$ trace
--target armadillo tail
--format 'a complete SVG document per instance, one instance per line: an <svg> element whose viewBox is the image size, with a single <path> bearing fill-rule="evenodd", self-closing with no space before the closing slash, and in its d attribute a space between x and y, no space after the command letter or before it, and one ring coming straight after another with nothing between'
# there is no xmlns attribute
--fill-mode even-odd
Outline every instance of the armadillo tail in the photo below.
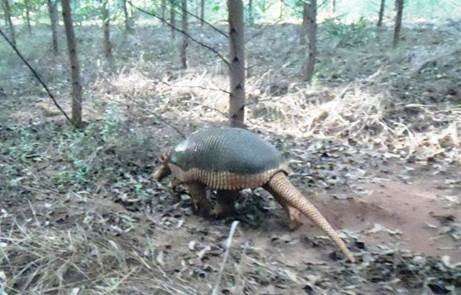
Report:
<svg viewBox="0 0 461 295"><path fill-rule="evenodd" d="M316 224L331 238L344 254L350 262L356 262L354 257L336 231L332 227L329 222L325 219L316 207L309 201L293 186L284 173L276 173L267 184L281 197L286 200L289 205L299 210Z"/></svg>

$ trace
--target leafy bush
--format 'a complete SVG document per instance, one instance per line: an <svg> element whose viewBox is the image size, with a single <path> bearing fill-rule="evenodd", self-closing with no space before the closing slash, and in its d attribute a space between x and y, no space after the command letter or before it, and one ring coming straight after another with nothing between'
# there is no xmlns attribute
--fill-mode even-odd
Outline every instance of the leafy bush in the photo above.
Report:
<svg viewBox="0 0 461 295"><path fill-rule="evenodd" d="M372 40L376 37L376 33L374 28L370 26L364 18L360 18L356 23L346 24L341 22L335 18L325 20L322 24L322 28L325 32L327 36L326 39L331 42L336 43L335 47L355 47L364 45Z"/></svg>

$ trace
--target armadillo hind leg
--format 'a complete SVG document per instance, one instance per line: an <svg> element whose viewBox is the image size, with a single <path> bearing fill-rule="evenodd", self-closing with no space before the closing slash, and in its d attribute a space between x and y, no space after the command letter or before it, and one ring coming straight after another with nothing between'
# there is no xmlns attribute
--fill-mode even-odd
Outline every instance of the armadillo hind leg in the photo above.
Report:
<svg viewBox="0 0 461 295"><path fill-rule="evenodd" d="M239 191L233 190L218 190L217 195L217 202L211 213L214 217L218 218L222 218L230 215L234 213L235 211L235 202L238 198L240 196Z"/></svg>
<svg viewBox="0 0 461 295"><path fill-rule="evenodd" d="M194 182L193 183L189 183L185 184L186 187L189 193L192 200L194 213L204 216L208 216L210 212L211 207L206 195L206 186L200 183Z"/></svg>
<svg viewBox="0 0 461 295"><path fill-rule="evenodd" d="M266 190L274 197L277 202L281 205L288 216L289 222L288 226L290 230L295 230L297 229L303 224L301 218L302 213L299 210L292 206L288 204L288 202L283 198L275 191L268 185L265 185L264 188Z"/></svg>
<svg viewBox="0 0 461 295"><path fill-rule="evenodd" d="M289 205L295 207L308 217L315 223L331 238L344 254L350 262L356 262L354 257L336 231L332 227L315 206L300 193L291 183L283 172L279 172L272 177L267 184L274 192L286 201Z"/></svg>

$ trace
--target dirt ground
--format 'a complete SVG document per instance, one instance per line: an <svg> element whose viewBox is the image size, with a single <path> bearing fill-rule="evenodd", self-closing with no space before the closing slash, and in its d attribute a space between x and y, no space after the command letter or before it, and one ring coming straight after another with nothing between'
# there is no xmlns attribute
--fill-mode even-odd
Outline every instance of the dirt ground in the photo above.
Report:
<svg viewBox="0 0 461 295"><path fill-rule="evenodd" d="M184 191L173 192L167 182L157 183L151 177L161 153L181 139L175 128L186 134L202 126L226 124L227 94L219 90L227 88L227 78L222 66L198 47L190 47L190 69L183 71L174 66L176 50L167 40L168 33L157 28L151 41L152 28L139 28L135 36L128 37L116 32L115 60L121 60L116 74L110 75L92 59L100 50L92 46L82 57L86 96L84 117L88 124L82 132L71 129L49 104L39 86L32 83L30 75L10 57L8 71L3 72L0 96L0 289L9 294L208 294L219 283L220 294L458 294L461 290L461 148L459 135L461 131L461 63L457 41L461 27L453 25L435 27L429 24L406 32L404 45L398 50L379 50L389 39L385 30L376 42L375 35L354 41L349 38L321 41L317 83L309 87L299 80L299 65L304 53L301 47L288 48L281 40L295 40L296 26L286 25L252 28L248 49L249 64L247 120L248 126L282 151L293 171L290 178L340 232L359 262L354 265L346 262L330 240L308 220L296 231L288 231L285 214L278 204L262 189L243 191L234 216L221 220L204 219L193 215L189 195ZM36 65L67 109L68 93L64 54L53 59L30 51L31 59L38 54ZM95 41L87 28L78 28L85 45ZM239 221L229 249L225 247L233 220ZM203 38L221 50L222 40L203 34ZM327 28L321 27L321 34L328 36ZM274 44L271 52L263 44ZM226 249L230 255L223 265ZM45 41L33 39L36 46Z"/></svg>

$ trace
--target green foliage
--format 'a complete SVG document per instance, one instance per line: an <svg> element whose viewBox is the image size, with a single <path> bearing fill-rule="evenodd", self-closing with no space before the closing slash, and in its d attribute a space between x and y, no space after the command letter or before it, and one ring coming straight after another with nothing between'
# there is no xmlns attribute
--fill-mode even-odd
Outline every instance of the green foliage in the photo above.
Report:
<svg viewBox="0 0 461 295"><path fill-rule="evenodd" d="M352 47L364 45L370 41L375 38L376 31L374 27L370 24L363 18L360 18L357 22L350 24L346 24L341 22L334 18L325 20L322 24L322 28L325 32L327 36L326 38L331 42L336 43L336 47Z"/></svg>

